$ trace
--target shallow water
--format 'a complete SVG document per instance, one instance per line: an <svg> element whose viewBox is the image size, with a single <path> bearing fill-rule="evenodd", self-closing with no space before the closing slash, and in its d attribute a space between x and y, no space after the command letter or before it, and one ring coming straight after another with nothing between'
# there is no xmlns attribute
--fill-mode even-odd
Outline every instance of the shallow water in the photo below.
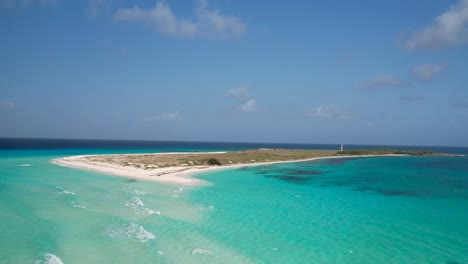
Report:
<svg viewBox="0 0 468 264"><path fill-rule="evenodd" d="M50 163L51 158L70 154L134 152L138 150L49 149L45 150L4 150L0 156L0 256L1 263L468 263L468 228L468 159L464 157L401 157L325 160L244 168L206 173L196 176L212 183L208 186L185 186L136 181L56 166Z"/></svg>
<svg viewBox="0 0 468 264"><path fill-rule="evenodd" d="M217 212L210 214L205 224L218 240L226 242L257 261L271 263L429 263L468 263L467 253L468 243L468 163L466 158L397 157L393 158L374 158L333 160L275 165L227 171L222 174L201 175L203 179L213 182L213 187L194 190L191 194L193 200L213 205Z"/></svg>

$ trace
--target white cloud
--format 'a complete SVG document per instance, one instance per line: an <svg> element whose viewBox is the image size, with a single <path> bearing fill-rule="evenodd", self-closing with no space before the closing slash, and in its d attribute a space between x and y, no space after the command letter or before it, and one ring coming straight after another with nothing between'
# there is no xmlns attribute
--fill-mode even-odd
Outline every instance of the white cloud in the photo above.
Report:
<svg viewBox="0 0 468 264"><path fill-rule="evenodd" d="M404 48L411 51L416 50L441 48L465 44L468 44L468 0L460 0L459 2L449 7L447 11L435 18L432 24L418 31L413 32L404 44Z"/></svg>
<svg viewBox="0 0 468 264"><path fill-rule="evenodd" d="M208 36L213 37L235 37L239 36L243 34L247 31L247 27L245 23L239 18L234 16L227 16L223 15L217 10L211 10L208 8L208 4L206 0L202 0L198 6L195 11L198 23L198 26L202 32Z"/></svg>
<svg viewBox="0 0 468 264"><path fill-rule="evenodd" d="M334 105L323 105L310 109L306 111L306 116L314 118L335 119L344 119L349 118L353 115L352 114L351 110L340 109Z"/></svg>
<svg viewBox="0 0 468 264"><path fill-rule="evenodd" d="M370 79L359 82L353 85L352 88L357 91L375 90L383 88L388 88L395 87L403 85L404 82L397 78L391 75L381 75Z"/></svg>
<svg viewBox="0 0 468 264"><path fill-rule="evenodd" d="M7 109L14 108L16 106L15 103L11 102L0 102L0 109L3 108L3 109Z"/></svg>
<svg viewBox="0 0 468 264"><path fill-rule="evenodd" d="M437 75L444 69L448 66L447 65L441 64L421 64L423 65L419 65L414 68L413 69L411 73L413 77L419 80L424 81L428 81L432 79Z"/></svg>
<svg viewBox="0 0 468 264"><path fill-rule="evenodd" d="M144 10L137 6L129 9L119 9L114 16L115 21L143 22L153 27L158 32L163 34L174 35L184 37L194 36L198 29L196 24L189 20L178 19L174 14L168 5L162 2L158 2L153 10Z"/></svg>
<svg viewBox="0 0 468 264"><path fill-rule="evenodd" d="M234 16L226 16L222 14L217 10L210 10L206 1L200 1L198 6L195 9L195 19L187 19L179 18L175 15L170 6L163 2L157 2L154 8L145 10L137 6L130 8L120 8L114 15L114 21L120 21L137 22L144 23L152 27L158 32L162 34L171 35L181 37L193 37L197 35L202 35L208 37L217 37L221 38L230 37L236 37L244 34L247 30L247 26L241 19Z"/></svg>
<svg viewBox="0 0 468 264"><path fill-rule="evenodd" d="M154 121L164 121L179 120L181 117L181 115L179 111L174 111L176 112L168 113L164 113L153 116L147 117L142 120L149 122Z"/></svg>
<svg viewBox="0 0 468 264"><path fill-rule="evenodd" d="M242 112L254 112L256 109L256 101L251 97L249 93L250 87L240 87L238 88L233 88L226 91L226 95L230 98L235 100L235 101L240 104L238 106L238 110Z"/></svg>
<svg viewBox="0 0 468 264"><path fill-rule="evenodd" d="M256 108L256 103L254 99L250 99L246 101L239 106L240 111L245 112L254 112Z"/></svg>
<svg viewBox="0 0 468 264"><path fill-rule="evenodd" d="M246 101L251 98L250 97L249 93L250 87L240 87L236 88L232 88L228 90L227 91L226 93L228 97L232 98L238 101Z"/></svg>

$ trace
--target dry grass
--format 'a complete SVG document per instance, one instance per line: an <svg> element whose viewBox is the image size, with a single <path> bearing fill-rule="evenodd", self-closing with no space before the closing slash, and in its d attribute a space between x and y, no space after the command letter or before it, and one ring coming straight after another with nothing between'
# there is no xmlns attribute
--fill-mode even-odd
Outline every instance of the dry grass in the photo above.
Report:
<svg viewBox="0 0 468 264"><path fill-rule="evenodd" d="M206 153L186 154L131 154L111 155L91 156L85 158L94 162L101 162L117 164L123 166L130 166L147 170L169 167L180 166L185 166L189 167L196 166L207 166L207 159L214 158L220 161L222 165L243 164L251 164L264 162L285 161L299 160L320 157L333 156L338 152L331 150L302 150L280 149L257 149L235 152L204 154Z"/></svg>

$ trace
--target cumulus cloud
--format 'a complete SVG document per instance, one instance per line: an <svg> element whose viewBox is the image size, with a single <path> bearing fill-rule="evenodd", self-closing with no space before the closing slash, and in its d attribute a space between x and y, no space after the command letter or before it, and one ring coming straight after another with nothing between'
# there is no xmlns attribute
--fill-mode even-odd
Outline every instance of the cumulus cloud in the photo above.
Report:
<svg viewBox="0 0 468 264"><path fill-rule="evenodd" d="M194 12L195 17L192 19L185 19L177 17L168 4L160 1L151 9L143 9L138 6L130 8L120 8L114 15L114 20L118 21L137 22L146 24L162 34L183 37L193 37L197 35L201 35L207 37L221 38L232 37L236 37L244 34L247 30L247 26L240 18L233 16L227 16L222 14L217 10L210 9L206 1L200 1Z"/></svg>
<svg viewBox="0 0 468 264"><path fill-rule="evenodd" d="M334 105L322 105L317 107L306 110L306 116L309 117L313 118L334 119L344 119L349 118L353 115L351 110L341 109Z"/></svg>
<svg viewBox="0 0 468 264"><path fill-rule="evenodd" d="M226 16L222 14L217 10L210 10L207 1L203 0L200 4L195 11L198 23L197 24L201 31L205 34L212 37L228 37L232 36L235 37L239 36L243 34L247 31L247 27L245 23L239 18L234 16Z"/></svg>
<svg viewBox="0 0 468 264"><path fill-rule="evenodd" d="M433 23L417 31L413 32L404 44L404 49L412 51L417 50L441 48L465 44L468 44L468 0L462 0L451 6L443 13L434 19Z"/></svg>
<svg viewBox="0 0 468 264"><path fill-rule="evenodd" d="M233 88L226 91L226 95L230 98L234 100L239 104L238 106L238 110L242 112L254 112L256 109L256 101L250 96L249 92L250 88L248 87L240 87L238 88Z"/></svg>
<svg viewBox="0 0 468 264"><path fill-rule="evenodd" d="M373 78L356 83L351 87L356 91L362 91L375 90L383 88L388 88L400 86L404 84L404 82L397 78L391 75L381 75Z"/></svg>
<svg viewBox="0 0 468 264"><path fill-rule="evenodd" d="M144 10L137 6L128 9L120 8L114 16L115 21L143 22L153 27L158 32L163 34L187 37L193 36L197 31L197 25L190 20L177 19L169 6L162 2L158 2L154 8L150 10Z"/></svg>
<svg viewBox="0 0 468 264"><path fill-rule="evenodd" d="M144 118L143 120L148 122L155 121L166 121L179 120L181 117L181 115L179 111L174 111L176 112L168 113L163 113L156 115Z"/></svg>
<svg viewBox="0 0 468 264"><path fill-rule="evenodd" d="M16 106L15 103L11 102L0 102L0 109L10 109L15 107Z"/></svg>
<svg viewBox="0 0 468 264"><path fill-rule="evenodd" d="M412 76L417 79L423 81L427 81L431 80L437 75L441 73L447 66L448 65L442 64L422 64L422 65L415 66L411 72Z"/></svg>

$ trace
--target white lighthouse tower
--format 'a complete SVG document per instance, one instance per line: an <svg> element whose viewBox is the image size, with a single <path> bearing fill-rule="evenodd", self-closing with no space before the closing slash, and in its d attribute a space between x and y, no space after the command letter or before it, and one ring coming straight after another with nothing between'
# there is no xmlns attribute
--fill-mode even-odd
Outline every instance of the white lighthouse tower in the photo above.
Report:
<svg viewBox="0 0 468 264"><path fill-rule="evenodd" d="M341 152L344 151L344 144L341 144Z"/></svg>

